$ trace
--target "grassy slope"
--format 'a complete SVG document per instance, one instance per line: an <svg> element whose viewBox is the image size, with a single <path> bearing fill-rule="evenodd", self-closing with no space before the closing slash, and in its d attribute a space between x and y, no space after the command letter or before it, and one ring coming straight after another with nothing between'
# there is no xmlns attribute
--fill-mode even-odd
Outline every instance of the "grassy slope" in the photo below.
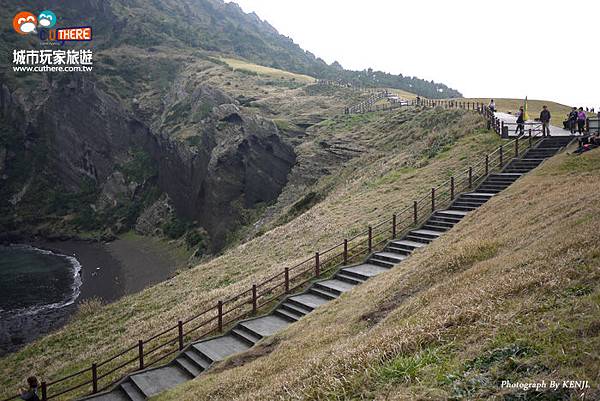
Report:
<svg viewBox="0 0 600 401"><path fill-rule="evenodd" d="M279 226L215 259L184 272L170 280L101 308L88 308L66 326L55 333L33 343L18 352L0 360L2 396L12 394L13 387L32 372L46 378L52 378L72 372L127 346L139 338L143 338L176 321L243 289L247 289L253 283L282 270L286 263L290 265L364 227L366 223L391 215L390 204L398 208L409 204L417 194L426 191L433 182L438 182L458 166L498 145L498 139L494 134L482 132L483 121L476 115L462 111L427 111L416 114L408 109L389 113L339 117L323 122L298 152L309 155L323 139L345 138L364 148L360 156L346 162L342 168L323 178L315 186L328 188L326 199L290 222ZM437 149L438 154L432 154L430 149Z"/></svg>
<svg viewBox="0 0 600 401"><path fill-rule="evenodd" d="M550 101L540 100L528 99L528 114L531 119L539 117L543 105L546 105L550 111L552 116L552 124L559 127L563 127L563 121L571 110L572 106L568 106L558 103ZM515 114L524 103L524 99L518 99L494 98L498 112L510 112ZM464 100L468 101L481 102L487 105L491 99L479 98L469 98Z"/></svg>
<svg viewBox="0 0 600 401"><path fill-rule="evenodd" d="M304 83L311 83L315 82L315 78L309 76L264 66L237 59L229 58L221 58L220 60L224 62L235 70L243 70L257 73L259 75L270 77L277 79L289 79Z"/></svg>
<svg viewBox="0 0 600 401"><path fill-rule="evenodd" d="M432 399L532 399L533 394L500 388L499 381L589 380L591 388L584 391L546 390L535 400L574 399L584 392L583 399L599 399L600 349L600 225L600 149L578 157L564 154L546 162L539 170L522 179L468 217L451 231L406 261L399 267L368 282L318 310L265 343L271 347L260 346L256 353L266 354L258 359L239 357L222 365L220 370L188 383L160 396L160 400L202 400L217 399L240 400L307 399L331 400L354 399L399 400Z"/></svg>

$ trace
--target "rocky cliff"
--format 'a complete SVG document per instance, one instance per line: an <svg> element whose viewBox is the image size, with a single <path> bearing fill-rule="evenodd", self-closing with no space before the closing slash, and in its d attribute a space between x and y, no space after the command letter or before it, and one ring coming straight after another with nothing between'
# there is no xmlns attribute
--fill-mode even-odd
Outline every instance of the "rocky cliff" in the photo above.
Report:
<svg viewBox="0 0 600 401"><path fill-rule="evenodd" d="M140 213L161 193L166 193L180 219L204 228L211 237L213 251L223 246L227 236L239 223L244 211L274 200L286 183L287 175L295 161L295 155L291 146L282 141L274 123L257 115L247 114L239 108L235 101L217 89L204 85L192 94L193 99L213 102L200 124L196 124L196 142L192 145L151 129L148 124L137 119L113 98L97 88L94 82L81 75L43 81L43 96L27 107L19 100L17 92L12 92L3 84L0 100L4 128L9 131L1 151L3 166L31 159L27 174L15 182L8 168L3 179L12 190L3 192L3 209L11 209L16 221L22 221L21 205L25 202L53 202L42 194L26 194L44 187L39 185L41 177L56 190L69 194L86 193L85 205L78 205L81 219L107 216L107 221L97 221L98 226L116 231L131 227ZM113 221L112 211L122 205L129 205L137 204L131 215ZM29 217L28 224L45 220L43 215ZM16 202L10 202L16 193L25 192Z"/></svg>

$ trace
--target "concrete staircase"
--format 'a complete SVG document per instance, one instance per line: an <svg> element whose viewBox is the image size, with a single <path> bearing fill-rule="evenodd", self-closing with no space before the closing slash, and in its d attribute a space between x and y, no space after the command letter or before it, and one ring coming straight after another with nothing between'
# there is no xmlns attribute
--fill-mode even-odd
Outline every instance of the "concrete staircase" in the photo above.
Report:
<svg viewBox="0 0 600 401"><path fill-rule="evenodd" d="M305 292L286 297L270 314L240 322L224 335L196 342L188 346L171 362L166 365L133 373L117 384L111 391L91 396L83 399L102 401L141 401L200 375L214 364L234 354L248 350L263 338L271 335L293 323L320 306L334 299L371 278L392 268L407 258L416 250L426 246L461 221L463 217L486 202L497 193L505 189L524 174L535 168L545 159L554 155L570 142L570 137L551 137L542 139L535 148L530 149L520 158L514 159L499 173L490 175L472 192L458 195L448 209L436 211L420 227L409 232L402 238L390 241L382 251L373 253L361 264L344 267L337 271L332 278L314 282Z"/></svg>

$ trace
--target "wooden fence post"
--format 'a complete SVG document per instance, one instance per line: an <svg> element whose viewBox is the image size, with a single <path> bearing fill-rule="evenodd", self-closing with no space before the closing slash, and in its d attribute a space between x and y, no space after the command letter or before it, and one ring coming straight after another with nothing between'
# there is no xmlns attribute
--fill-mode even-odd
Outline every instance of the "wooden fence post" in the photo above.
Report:
<svg viewBox="0 0 600 401"><path fill-rule="evenodd" d="M285 293L288 294L289 292L289 287L290 289L289 282L289 269L287 266L284 271L285 277Z"/></svg>
<svg viewBox="0 0 600 401"><path fill-rule="evenodd" d="M223 302L220 300L219 300L217 305L218 313L218 329L221 334L223 330Z"/></svg>
<svg viewBox="0 0 600 401"><path fill-rule="evenodd" d="M435 188L431 188L431 198L432 214L435 210Z"/></svg>
<svg viewBox="0 0 600 401"><path fill-rule="evenodd" d="M348 240L346 239L344 239L343 251L343 255L344 265L346 265L348 261Z"/></svg>
<svg viewBox="0 0 600 401"><path fill-rule="evenodd" d="M485 175L486 177L489 173L489 155L486 154L485 159Z"/></svg>
<svg viewBox="0 0 600 401"><path fill-rule="evenodd" d="M454 200L455 194L455 187L454 176L450 177L450 188L451 200Z"/></svg>
<svg viewBox="0 0 600 401"><path fill-rule="evenodd" d="M502 144L499 148L499 159L500 167L503 167L503 146Z"/></svg>
<svg viewBox="0 0 600 401"><path fill-rule="evenodd" d="M469 189L472 189L472 173L473 171L472 166L470 166L468 171L468 175Z"/></svg>
<svg viewBox="0 0 600 401"><path fill-rule="evenodd" d="M140 370L144 369L144 357L143 342L144 341L140 340L138 342L138 352L139 364L139 368Z"/></svg>
<svg viewBox="0 0 600 401"><path fill-rule="evenodd" d="M179 341L179 351L183 351L184 344L183 341L183 322L180 320L178 320L177 323L177 338Z"/></svg>
<svg viewBox="0 0 600 401"><path fill-rule="evenodd" d="M515 157L519 157L519 140L518 135L515 140Z"/></svg>
<svg viewBox="0 0 600 401"><path fill-rule="evenodd" d="M45 381L42 381L41 384L41 390L42 396L41 401L47 401L47 385Z"/></svg>
<svg viewBox="0 0 600 401"><path fill-rule="evenodd" d="M98 392L98 386L97 369L97 365L98 364L94 363L92 365L92 393L94 394Z"/></svg>
<svg viewBox="0 0 600 401"><path fill-rule="evenodd" d="M253 314L256 314L257 310L257 289L256 284L253 284L252 287L252 310Z"/></svg>
<svg viewBox="0 0 600 401"><path fill-rule="evenodd" d="M413 212L414 224L416 225L418 222L418 216L417 211L418 213L418 208L417 201L414 201L413 206Z"/></svg>
<svg viewBox="0 0 600 401"><path fill-rule="evenodd" d="M316 252L315 255L315 276L318 277L320 276L320 267L319 252Z"/></svg>
<svg viewBox="0 0 600 401"><path fill-rule="evenodd" d="M372 228L370 225L368 228L368 253L370 254L372 250Z"/></svg>

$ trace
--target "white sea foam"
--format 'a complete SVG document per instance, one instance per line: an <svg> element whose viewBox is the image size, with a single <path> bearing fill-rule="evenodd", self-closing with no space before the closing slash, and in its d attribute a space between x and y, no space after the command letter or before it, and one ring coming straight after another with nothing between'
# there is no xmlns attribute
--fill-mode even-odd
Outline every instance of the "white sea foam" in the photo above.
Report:
<svg viewBox="0 0 600 401"><path fill-rule="evenodd" d="M82 267L78 260L73 256L63 254L43 249L37 248L33 246L24 244L11 244L10 247L17 249L32 251L46 255L52 255L62 257L68 260L72 267L73 281L71 285L71 295L65 300L48 304L39 305L8 311L13 316L33 315L45 310L52 309L58 309L73 304L80 295L80 288L82 283L81 274L81 269ZM6 312L1 309L0 312Z"/></svg>

